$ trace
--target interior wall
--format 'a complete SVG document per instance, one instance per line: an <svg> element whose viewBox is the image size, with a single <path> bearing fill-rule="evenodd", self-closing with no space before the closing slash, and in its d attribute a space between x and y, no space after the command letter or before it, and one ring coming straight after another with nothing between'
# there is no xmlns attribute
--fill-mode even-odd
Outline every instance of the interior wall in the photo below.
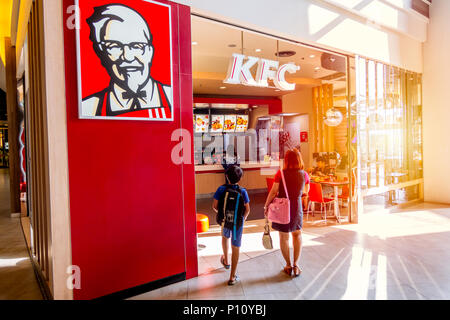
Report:
<svg viewBox="0 0 450 320"><path fill-rule="evenodd" d="M51 75L46 77L46 95L48 138L49 191L51 196L49 197L52 246L52 266L53 274L52 278L53 298L59 300L73 300L73 291L67 285L67 268L72 265L71 235L70 224L67 144L67 132L64 73L60 71L64 69L64 45L63 36L62 1L43 1L43 14L45 50L45 75Z"/></svg>
<svg viewBox="0 0 450 320"><path fill-rule="evenodd" d="M309 139L308 142L301 142L300 135L301 132L308 132L308 137L310 133L309 126L309 122L310 114L302 114L302 115L287 117L284 118L284 126L285 130L289 132L291 137L292 142L295 146L300 145L302 157L304 162L305 168L306 170L312 166L312 161L311 154L312 156Z"/></svg>
<svg viewBox="0 0 450 320"><path fill-rule="evenodd" d="M268 116L269 114L269 110L268 106L258 106L258 108L254 108L250 114L249 119L249 124L248 128L255 129L257 124L258 120L259 117Z"/></svg>
<svg viewBox="0 0 450 320"><path fill-rule="evenodd" d="M291 113L308 114L308 128L304 131L308 131L308 152L302 153L303 158L304 156L305 165L308 164L307 167L312 163L312 153L316 150L313 150L311 142L314 141L314 131L310 129L314 127L313 107L313 103L312 88L305 88L296 92L282 96L282 103L283 113ZM295 121L295 119L289 119L289 116L287 121Z"/></svg>
<svg viewBox="0 0 450 320"><path fill-rule="evenodd" d="M448 103L450 99L450 91L448 87L450 71L450 62L448 58L448 52L450 52L450 33L446 31L450 29L450 1L433 1L430 13L430 23L428 31L428 40L424 45L423 101L424 171L424 197L426 201L450 203L450 167L447 162L450 157L450 147L447 139L450 135L450 127L447 122L450 117L450 109Z"/></svg>

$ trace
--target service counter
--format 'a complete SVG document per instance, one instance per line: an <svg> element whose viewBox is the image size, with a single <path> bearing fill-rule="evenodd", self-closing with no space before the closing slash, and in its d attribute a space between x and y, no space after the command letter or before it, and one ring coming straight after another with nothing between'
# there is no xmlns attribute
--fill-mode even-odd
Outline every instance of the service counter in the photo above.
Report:
<svg viewBox="0 0 450 320"><path fill-rule="evenodd" d="M266 178L270 178L273 177L279 168L279 161L273 161L271 162L249 162L241 163L240 166L244 171L244 175L239 184L249 191L254 190L267 190ZM198 197L208 197L216 191L219 186L225 183L224 169L223 169L222 165L195 165L196 195Z"/></svg>

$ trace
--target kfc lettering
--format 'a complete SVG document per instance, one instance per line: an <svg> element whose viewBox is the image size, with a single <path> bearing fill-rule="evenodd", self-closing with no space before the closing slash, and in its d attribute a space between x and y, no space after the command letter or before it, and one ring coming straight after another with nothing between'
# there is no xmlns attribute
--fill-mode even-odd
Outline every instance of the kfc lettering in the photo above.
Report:
<svg viewBox="0 0 450 320"><path fill-rule="evenodd" d="M285 73L288 72L292 74L300 70L300 67L292 63L285 64L279 67L279 62L277 61L270 60L238 54L233 54L228 70L227 77L224 83L233 84L243 84L248 86L269 87L268 80L272 80L275 86L279 89L285 91L295 90L295 83L288 83L285 78ZM256 77L255 79L249 70L258 62ZM247 61L243 61L247 58Z"/></svg>

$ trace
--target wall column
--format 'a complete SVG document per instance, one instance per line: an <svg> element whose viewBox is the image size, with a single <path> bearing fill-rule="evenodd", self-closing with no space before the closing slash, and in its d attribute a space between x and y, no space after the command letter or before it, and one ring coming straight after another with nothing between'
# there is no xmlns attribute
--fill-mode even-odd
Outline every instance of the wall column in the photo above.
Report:
<svg viewBox="0 0 450 320"><path fill-rule="evenodd" d="M423 100L423 140L424 174L424 201L446 203L450 203L450 168L448 164L450 157L450 150L448 140L450 133L450 128L448 124L450 117L450 108L448 103L450 99L450 93L448 86L450 71L450 63L448 57L448 53L450 49L450 35L447 31L450 27L450 22L448 18L450 13L450 1L433 1L430 11L430 22L428 30L428 39L424 46Z"/></svg>
<svg viewBox="0 0 450 320"><path fill-rule="evenodd" d="M68 275L67 270L72 264L71 235L70 224L68 166L67 125L64 62L64 44L63 33L66 26L63 19L63 7L62 0L48 1L42 1L43 28L45 55L44 59L45 71L45 92L46 104L48 153L50 206L50 218L51 222L50 229L52 241L52 290L54 299L61 300L73 300L73 290L67 286Z"/></svg>
<svg viewBox="0 0 450 320"><path fill-rule="evenodd" d="M16 60L15 47L11 46L11 38L5 38L6 76L7 111L8 123L9 158L9 164L10 168L9 172L10 176L10 207L11 213L21 213L20 196L20 166L18 142L19 136L19 125L17 105L17 90L16 67Z"/></svg>

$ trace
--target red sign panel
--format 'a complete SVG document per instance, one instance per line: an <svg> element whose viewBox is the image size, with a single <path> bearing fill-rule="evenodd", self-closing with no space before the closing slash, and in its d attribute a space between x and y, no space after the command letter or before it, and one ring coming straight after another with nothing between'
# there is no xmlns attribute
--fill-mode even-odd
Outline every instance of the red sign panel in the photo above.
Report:
<svg viewBox="0 0 450 320"><path fill-rule="evenodd" d="M128 0L116 0L112 6L110 0L79 0L80 12L80 31L71 25L76 0L64 0L64 36L69 174L72 264L81 269L80 287L73 290L75 299L90 299L169 279L189 278L197 275L197 258L194 166L192 153L189 161L180 164L172 161L171 153L179 141L172 141L173 133L181 130L193 136L193 128L190 11L189 7L168 1ZM90 119L120 118L143 120L174 120L168 121L98 121L80 119L79 100L81 92L84 100L90 96L97 112ZM142 101L156 97L163 101L169 84L173 91L172 113L162 114L162 109L146 108ZM129 92L142 87L146 93L130 99L130 104L140 104L121 114L108 114L113 104L127 99ZM132 69L143 61L138 52L153 52L148 82L139 77L139 69ZM77 67L81 67L81 90L78 90L80 82ZM78 34L81 55L77 56L77 38ZM104 59L117 57L111 66ZM153 90L145 88L153 80ZM118 92L127 94L117 98ZM120 23L127 20L127 27ZM145 111L148 115L139 119ZM171 98L166 94L169 103Z"/></svg>
<svg viewBox="0 0 450 320"><path fill-rule="evenodd" d="M150 1L130 1L78 0L80 16L80 27L77 34L79 117L91 119L120 119L173 121L173 88L171 24L171 5Z"/></svg>
<svg viewBox="0 0 450 320"><path fill-rule="evenodd" d="M300 132L300 142L308 142L308 132L304 131L305 132Z"/></svg>

